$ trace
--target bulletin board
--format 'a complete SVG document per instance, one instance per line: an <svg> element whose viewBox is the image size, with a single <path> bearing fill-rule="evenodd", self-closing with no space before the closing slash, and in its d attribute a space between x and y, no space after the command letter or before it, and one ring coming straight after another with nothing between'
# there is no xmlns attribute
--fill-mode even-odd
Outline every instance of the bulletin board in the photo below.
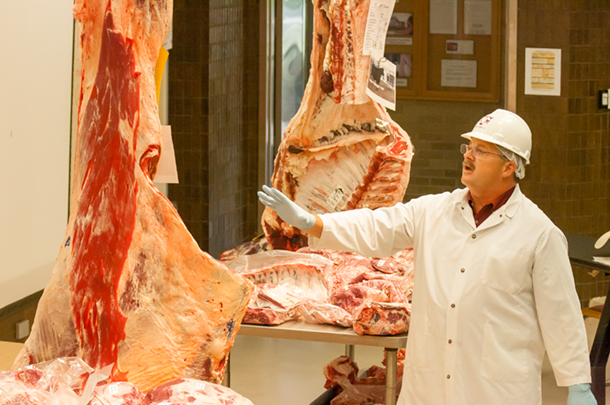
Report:
<svg viewBox="0 0 610 405"><path fill-rule="evenodd" d="M385 57L397 65L396 98L411 98L420 99L495 102L499 101L501 49L501 0L397 0L386 38Z"/></svg>

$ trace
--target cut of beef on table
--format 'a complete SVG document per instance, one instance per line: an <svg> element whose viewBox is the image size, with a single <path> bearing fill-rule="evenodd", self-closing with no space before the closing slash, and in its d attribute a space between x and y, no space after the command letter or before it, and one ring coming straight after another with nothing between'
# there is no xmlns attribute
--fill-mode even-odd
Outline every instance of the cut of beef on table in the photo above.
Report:
<svg viewBox="0 0 610 405"><path fill-rule="evenodd" d="M69 223L49 282L40 301L31 334L15 362L15 368L59 357L78 356L95 369L112 364L111 380L132 382L143 392L181 376L217 382L222 380L228 354L245 313L253 285L201 250L172 205L152 183L160 154L162 137L157 108L154 69L160 47L169 29L173 7L172 0L76 0L73 12L79 23L81 57L78 120Z"/></svg>
<svg viewBox="0 0 610 405"><path fill-rule="evenodd" d="M412 290L413 255L403 252L390 258L372 259L349 253L325 250L313 251L307 247L295 252L277 250L242 256L226 263L256 285L243 323L270 325L278 325L291 320L297 320L309 323L330 324L354 328L359 334L397 334L406 331L410 314L410 294ZM376 270L370 263L383 260L395 261L394 266L403 269L390 274ZM354 325L354 319L358 319L358 326Z"/></svg>
<svg viewBox="0 0 610 405"><path fill-rule="evenodd" d="M223 386L190 379L178 379L166 383L150 391L144 400L143 405L204 405L253 405L251 401L238 394L229 388Z"/></svg>

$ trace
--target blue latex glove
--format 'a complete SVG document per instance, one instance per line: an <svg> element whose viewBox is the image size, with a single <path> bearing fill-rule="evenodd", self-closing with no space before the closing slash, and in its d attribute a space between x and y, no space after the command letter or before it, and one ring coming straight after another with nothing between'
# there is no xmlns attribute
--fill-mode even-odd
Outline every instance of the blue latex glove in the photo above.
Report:
<svg viewBox="0 0 610 405"><path fill-rule="evenodd" d="M292 226L305 231L311 229L315 224L315 216L300 207L280 191L263 185L263 192L259 191L257 194L261 203L275 211L281 219Z"/></svg>
<svg viewBox="0 0 610 405"><path fill-rule="evenodd" d="M567 405L597 405L597 402L590 388L590 384L577 384L568 387L569 393L567 401Z"/></svg>

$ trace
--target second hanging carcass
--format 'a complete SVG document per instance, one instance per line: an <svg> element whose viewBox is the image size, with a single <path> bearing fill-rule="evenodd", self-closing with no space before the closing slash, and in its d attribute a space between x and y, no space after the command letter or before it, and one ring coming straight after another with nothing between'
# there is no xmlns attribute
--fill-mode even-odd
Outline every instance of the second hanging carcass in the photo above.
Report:
<svg viewBox="0 0 610 405"><path fill-rule="evenodd" d="M366 207L372 209L393 205L402 200L408 183L413 148L406 132L393 121L383 106L369 98L365 91L371 57L363 55L366 24L370 1L314 0L314 28L310 75L300 108L287 127L275 160L272 185L308 211L319 214ZM296 250L307 245L307 236L280 219L274 211L267 208L262 215L263 230L273 249Z"/></svg>

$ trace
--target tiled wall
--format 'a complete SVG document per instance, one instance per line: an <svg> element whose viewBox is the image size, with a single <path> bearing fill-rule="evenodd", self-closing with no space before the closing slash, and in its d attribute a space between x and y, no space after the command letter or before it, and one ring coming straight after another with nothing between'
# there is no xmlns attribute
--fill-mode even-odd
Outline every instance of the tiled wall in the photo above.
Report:
<svg viewBox="0 0 610 405"><path fill-rule="evenodd" d="M443 101L399 100L397 104L397 110L390 113L392 117L409 135L414 146L414 155L411 168L411 177L405 196L404 201L427 194L450 191L463 186L460 181L461 175L461 165L463 158L459 151L459 145L468 141L459 135L471 130L479 119L501 105L492 103L470 103Z"/></svg>
<svg viewBox="0 0 610 405"><path fill-rule="evenodd" d="M212 0L208 2L193 2L177 0L175 4L174 21L174 48L170 54L169 71L169 120L173 130L180 184L169 186L169 196L202 249L218 258L221 253L255 236L258 219L256 215L257 123L258 86L252 83L252 77L258 78L258 7L242 0Z"/></svg>
<svg viewBox="0 0 610 405"><path fill-rule="evenodd" d="M169 123L171 125L179 179L179 185L168 185L168 195L188 228L203 250L208 250L208 222L209 218L208 187L208 166L209 102L208 98L209 74L209 5L207 1L196 1L176 0L174 4L173 25L173 48L170 52L168 63L169 93L168 97Z"/></svg>
<svg viewBox="0 0 610 405"><path fill-rule="evenodd" d="M565 231L596 237L610 229L610 111L597 109L598 90L610 88L610 28L606 25L610 18L610 3L602 1L555 1L519 0L518 45L518 94L517 111L529 124L534 135L532 161L527 173L528 181L523 184L524 192L530 196L557 225ZM558 48L562 50L562 67L561 96L533 96L523 94L525 47ZM592 279L583 268L575 267L574 273L582 303L586 304L590 296L605 295L609 284L608 277L601 274Z"/></svg>

